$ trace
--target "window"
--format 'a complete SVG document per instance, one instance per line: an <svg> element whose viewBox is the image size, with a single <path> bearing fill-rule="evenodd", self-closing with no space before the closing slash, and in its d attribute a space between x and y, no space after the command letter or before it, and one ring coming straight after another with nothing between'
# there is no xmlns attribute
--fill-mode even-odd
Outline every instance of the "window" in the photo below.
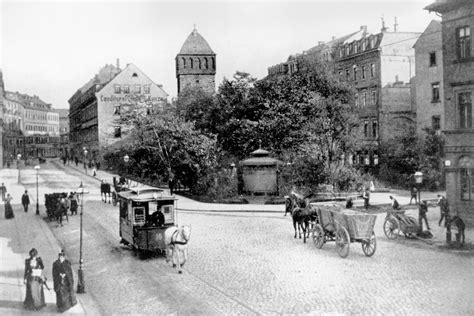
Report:
<svg viewBox="0 0 474 316"><path fill-rule="evenodd" d="M356 80L357 80L357 74L358 68L357 66L353 66L353 79Z"/></svg>
<svg viewBox="0 0 474 316"><path fill-rule="evenodd" d="M130 93L130 86L128 85L124 85L123 88L123 93Z"/></svg>
<svg viewBox="0 0 474 316"><path fill-rule="evenodd" d="M429 55L429 66L431 67L436 66L436 52L431 52Z"/></svg>
<svg viewBox="0 0 474 316"><path fill-rule="evenodd" d="M458 98L459 120L460 120L459 127L462 128L472 128L472 111L471 92L463 92L458 94Z"/></svg>
<svg viewBox="0 0 474 316"><path fill-rule="evenodd" d="M346 55L347 57L350 53L350 45L346 45Z"/></svg>
<svg viewBox="0 0 474 316"><path fill-rule="evenodd" d="M114 88L114 92L117 94L121 93L121 86L119 85L115 85Z"/></svg>
<svg viewBox="0 0 474 316"><path fill-rule="evenodd" d="M372 63L370 66L371 67L370 71L372 79L374 76L375 78L375 64Z"/></svg>
<svg viewBox="0 0 474 316"><path fill-rule="evenodd" d="M377 103L377 95L376 90L373 90L371 93L371 100L372 98L371 103L372 105L376 105Z"/></svg>
<svg viewBox="0 0 474 316"><path fill-rule="evenodd" d="M365 91L362 95L362 105L364 108L367 104L367 94Z"/></svg>
<svg viewBox="0 0 474 316"><path fill-rule="evenodd" d="M436 116L432 116L432 128L435 130L439 130L440 128L440 116L438 115Z"/></svg>
<svg viewBox="0 0 474 316"><path fill-rule="evenodd" d="M141 93L141 85L135 85L134 90L135 93Z"/></svg>
<svg viewBox="0 0 474 316"><path fill-rule="evenodd" d="M372 134L373 138L377 138L378 134L378 122L377 120L373 120L372 123Z"/></svg>
<svg viewBox="0 0 474 316"><path fill-rule="evenodd" d="M433 83L432 86L432 102L439 102L440 100L440 94L439 88L440 90L440 86L439 82L437 83Z"/></svg>
<svg viewBox="0 0 474 316"><path fill-rule="evenodd" d="M114 126L114 137L116 138L120 138L121 136L121 128L120 126L116 126L115 128Z"/></svg>
<svg viewBox="0 0 474 316"><path fill-rule="evenodd" d="M366 66L362 66L361 69L361 73L362 79L365 79L366 77Z"/></svg>
<svg viewBox="0 0 474 316"><path fill-rule="evenodd" d="M364 137L368 137L368 121L364 121Z"/></svg>
<svg viewBox="0 0 474 316"><path fill-rule="evenodd" d="M470 33L470 27L468 26L463 26L465 27L458 28L457 31L457 36L456 40L457 40L456 46L457 46L458 59L465 59L470 57L471 44Z"/></svg>
<svg viewBox="0 0 474 316"><path fill-rule="evenodd" d="M358 107L359 107L359 94L356 93L355 96L355 106Z"/></svg>
<svg viewBox="0 0 474 316"><path fill-rule="evenodd" d="M474 170L473 167L474 167L472 159L468 156L464 156L459 159L460 174L461 200L474 200L474 181L473 174Z"/></svg>
<svg viewBox="0 0 474 316"><path fill-rule="evenodd" d="M144 93L146 94L150 94L150 86L148 85L146 85L142 88L144 88Z"/></svg>
<svg viewBox="0 0 474 316"><path fill-rule="evenodd" d="M143 207L135 207L134 209L133 207L134 215L134 224L138 225L142 225L145 224L145 208Z"/></svg>
<svg viewBox="0 0 474 316"><path fill-rule="evenodd" d="M181 60L183 68L186 68L186 59L185 58L181 58Z"/></svg>
<svg viewBox="0 0 474 316"><path fill-rule="evenodd" d="M358 53L358 43L357 42L353 44L354 46L354 53Z"/></svg>
<svg viewBox="0 0 474 316"><path fill-rule="evenodd" d="M362 40L362 51L365 51L367 47L367 40L363 39L365 40Z"/></svg>

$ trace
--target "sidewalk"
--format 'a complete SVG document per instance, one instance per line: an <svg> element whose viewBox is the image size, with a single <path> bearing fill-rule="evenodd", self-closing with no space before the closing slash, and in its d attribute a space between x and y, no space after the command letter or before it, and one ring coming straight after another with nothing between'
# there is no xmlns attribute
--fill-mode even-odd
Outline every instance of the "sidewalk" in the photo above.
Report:
<svg viewBox="0 0 474 316"><path fill-rule="evenodd" d="M0 315L9 315L37 314L44 315L57 314L55 293L53 289L52 264L57 258L57 254L62 247L57 241L47 224L41 216L35 215L36 196L30 196L31 203L27 214L23 210L20 201L25 188L18 183L18 169L0 169L0 181L5 183L8 191L13 197L12 203L15 219L6 220L3 213L5 208L1 207L0 222ZM23 283L24 265L24 260L29 257L30 248L36 248L45 265L44 273L48 280L47 282L52 291L45 290L45 298L47 306L40 311L35 312L23 310L23 303L27 289ZM98 315L102 314L94 300L87 294L76 294L78 304L63 314L67 315ZM78 266L76 262L72 262L74 275L75 287L77 286L77 272ZM44 215L44 206L40 202L40 213Z"/></svg>
<svg viewBox="0 0 474 316"><path fill-rule="evenodd" d="M207 203L198 202L183 196L177 195L178 200L177 205L177 209L183 211L217 212L236 213L270 213L276 216L280 213L283 217L285 210L285 205L245 204L229 204ZM435 206L438 194L445 195L445 192L439 192L421 191L421 199L429 202L430 206L427 215L433 238L424 240L428 244L447 247L446 242L446 228L438 226L440 214L439 207ZM370 198L370 205L385 205L390 208L391 201L389 196L393 196L400 204L406 210L406 214L414 217L418 220L418 205L414 204L410 205L410 191L394 191L387 192L381 192L371 193ZM111 184L114 176L119 176L102 170L98 170L96 177L92 176L92 171L88 168L87 175L100 181L104 179ZM474 229L470 228L466 228L465 233L466 244L472 244L474 241ZM80 164L76 167L73 163L65 166L59 161L56 163L62 167L68 167L84 174L84 170ZM376 226L382 226L385 219L385 213L379 213ZM354 201L354 207L362 207L363 203L363 199L358 199ZM331 204L334 202L324 202L323 204ZM340 205L344 205L344 202L339 202ZM452 240L456 239L452 234Z"/></svg>

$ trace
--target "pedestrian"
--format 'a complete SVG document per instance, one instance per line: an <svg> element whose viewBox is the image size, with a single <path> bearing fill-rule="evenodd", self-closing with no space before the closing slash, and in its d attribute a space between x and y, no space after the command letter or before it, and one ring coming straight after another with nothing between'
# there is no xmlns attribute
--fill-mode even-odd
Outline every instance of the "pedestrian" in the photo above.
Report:
<svg viewBox="0 0 474 316"><path fill-rule="evenodd" d="M396 210L400 210L400 206L397 200L391 196L388 197L392 200L392 208Z"/></svg>
<svg viewBox="0 0 474 316"><path fill-rule="evenodd" d="M21 199L23 207L24 207L24 211L27 212L28 212L28 207L30 203L29 194L28 196L28 192L26 189L24 194L23 194Z"/></svg>
<svg viewBox="0 0 474 316"><path fill-rule="evenodd" d="M410 206L412 204L412 200L415 199L415 204L419 203L418 202L417 199L417 195L418 191L416 187L413 186L411 189L410 194L411 198L410 196L410 204L409 202Z"/></svg>
<svg viewBox="0 0 474 316"><path fill-rule="evenodd" d="M443 220L444 219L445 221L445 225L443 226L447 227L448 222L450 222L449 209L449 205L447 200L445 197L438 194L438 204L440 207L440 216L439 225L440 227Z"/></svg>
<svg viewBox="0 0 474 316"><path fill-rule="evenodd" d="M38 310L45 306L46 306L43 285L44 282L43 275L44 266L41 257L38 256L38 251L34 248L32 248L29 253L30 257L25 260L24 283L26 286L26 294L24 304L24 308L30 310Z"/></svg>
<svg viewBox="0 0 474 316"><path fill-rule="evenodd" d="M0 189L2 197L2 201L5 201L5 196L7 192L7 190L3 182L2 185L1 184Z"/></svg>
<svg viewBox="0 0 474 316"><path fill-rule="evenodd" d="M423 218L426 224L427 230L430 230L426 214L428 211L427 201L423 200L420 202L419 209L419 226L421 231L423 231Z"/></svg>
<svg viewBox="0 0 474 316"><path fill-rule="evenodd" d="M91 167L92 165L92 171L94 178L97 174L97 172L95 160L92 160Z"/></svg>
<svg viewBox="0 0 474 316"><path fill-rule="evenodd" d="M174 174L175 173L171 172L169 174L169 186L170 194L173 195L175 185L175 181Z"/></svg>
<svg viewBox="0 0 474 316"><path fill-rule="evenodd" d="M5 217L6 219L10 219L14 218L14 215L13 210L11 204L12 196L11 198L10 194L7 194L4 205L5 211Z"/></svg>
<svg viewBox="0 0 474 316"><path fill-rule="evenodd" d="M369 207L370 193L368 188L364 187L364 191L362 197L364 200L364 208L367 210Z"/></svg>
<svg viewBox="0 0 474 316"><path fill-rule="evenodd" d="M76 155L74 158L74 161L77 168L78 166L78 159Z"/></svg>
<svg viewBox="0 0 474 316"><path fill-rule="evenodd" d="M353 206L353 199L350 197L349 196L346 200L346 205L344 206L348 209L352 208Z"/></svg>
<svg viewBox="0 0 474 316"><path fill-rule="evenodd" d="M73 192L72 191L69 195L69 202L71 213L71 215L77 215L78 205L77 197L75 193Z"/></svg>
<svg viewBox="0 0 474 316"><path fill-rule="evenodd" d="M62 249L58 255L58 259L53 263L52 270L54 286L54 290L56 293L56 303L58 312L62 313L77 304L76 298L74 292L74 285L73 274L70 261L66 259L65 253Z"/></svg>

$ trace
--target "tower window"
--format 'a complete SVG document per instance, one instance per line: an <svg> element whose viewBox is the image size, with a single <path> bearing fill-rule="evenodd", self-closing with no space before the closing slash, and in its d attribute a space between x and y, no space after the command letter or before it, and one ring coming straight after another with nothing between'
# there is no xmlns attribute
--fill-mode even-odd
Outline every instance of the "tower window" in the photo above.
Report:
<svg viewBox="0 0 474 316"><path fill-rule="evenodd" d="M191 58L189 59L190 63L190 67L192 70L193 66L193 59Z"/></svg>
<svg viewBox="0 0 474 316"><path fill-rule="evenodd" d="M185 58L181 58L182 62L183 69L184 68L186 68L186 59Z"/></svg>
<svg viewBox="0 0 474 316"><path fill-rule="evenodd" d="M439 88L440 90L440 84L438 83L433 83L432 86L432 102L439 102L440 100L440 93Z"/></svg>
<svg viewBox="0 0 474 316"><path fill-rule="evenodd" d="M435 66L436 66L436 52L431 52L429 55L429 65L430 67Z"/></svg>

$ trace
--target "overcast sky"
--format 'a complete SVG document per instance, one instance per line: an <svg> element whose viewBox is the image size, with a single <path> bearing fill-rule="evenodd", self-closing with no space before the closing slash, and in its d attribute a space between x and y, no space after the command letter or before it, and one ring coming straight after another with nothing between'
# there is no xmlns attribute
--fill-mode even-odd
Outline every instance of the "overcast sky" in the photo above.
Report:
<svg viewBox="0 0 474 316"><path fill-rule="evenodd" d="M435 0L401 0L397 1L379 0L318 0L297 2L283 1L186 1L38 1L17 1L1 0L1 30L0 57L6 89L39 96L55 108L69 108L68 99L106 64L115 64L118 57L121 67L133 62L156 83L161 84L170 97L176 96L175 58L187 36L191 33L195 24L198 31L208 42L217 55L216 85L220 84L224 77L231 78L236 71L245 71L260 79L267 74L267 67L286 60L289 55L301 52L314 46L320 41L329 41L334 36L339 37L357 31L361 25L367 25L370 33L380 32L382 15L390 31L393 30L394 16L398 17L398 31L422 32L432 19L441 19L432 13L422 9Z"/></svg>

